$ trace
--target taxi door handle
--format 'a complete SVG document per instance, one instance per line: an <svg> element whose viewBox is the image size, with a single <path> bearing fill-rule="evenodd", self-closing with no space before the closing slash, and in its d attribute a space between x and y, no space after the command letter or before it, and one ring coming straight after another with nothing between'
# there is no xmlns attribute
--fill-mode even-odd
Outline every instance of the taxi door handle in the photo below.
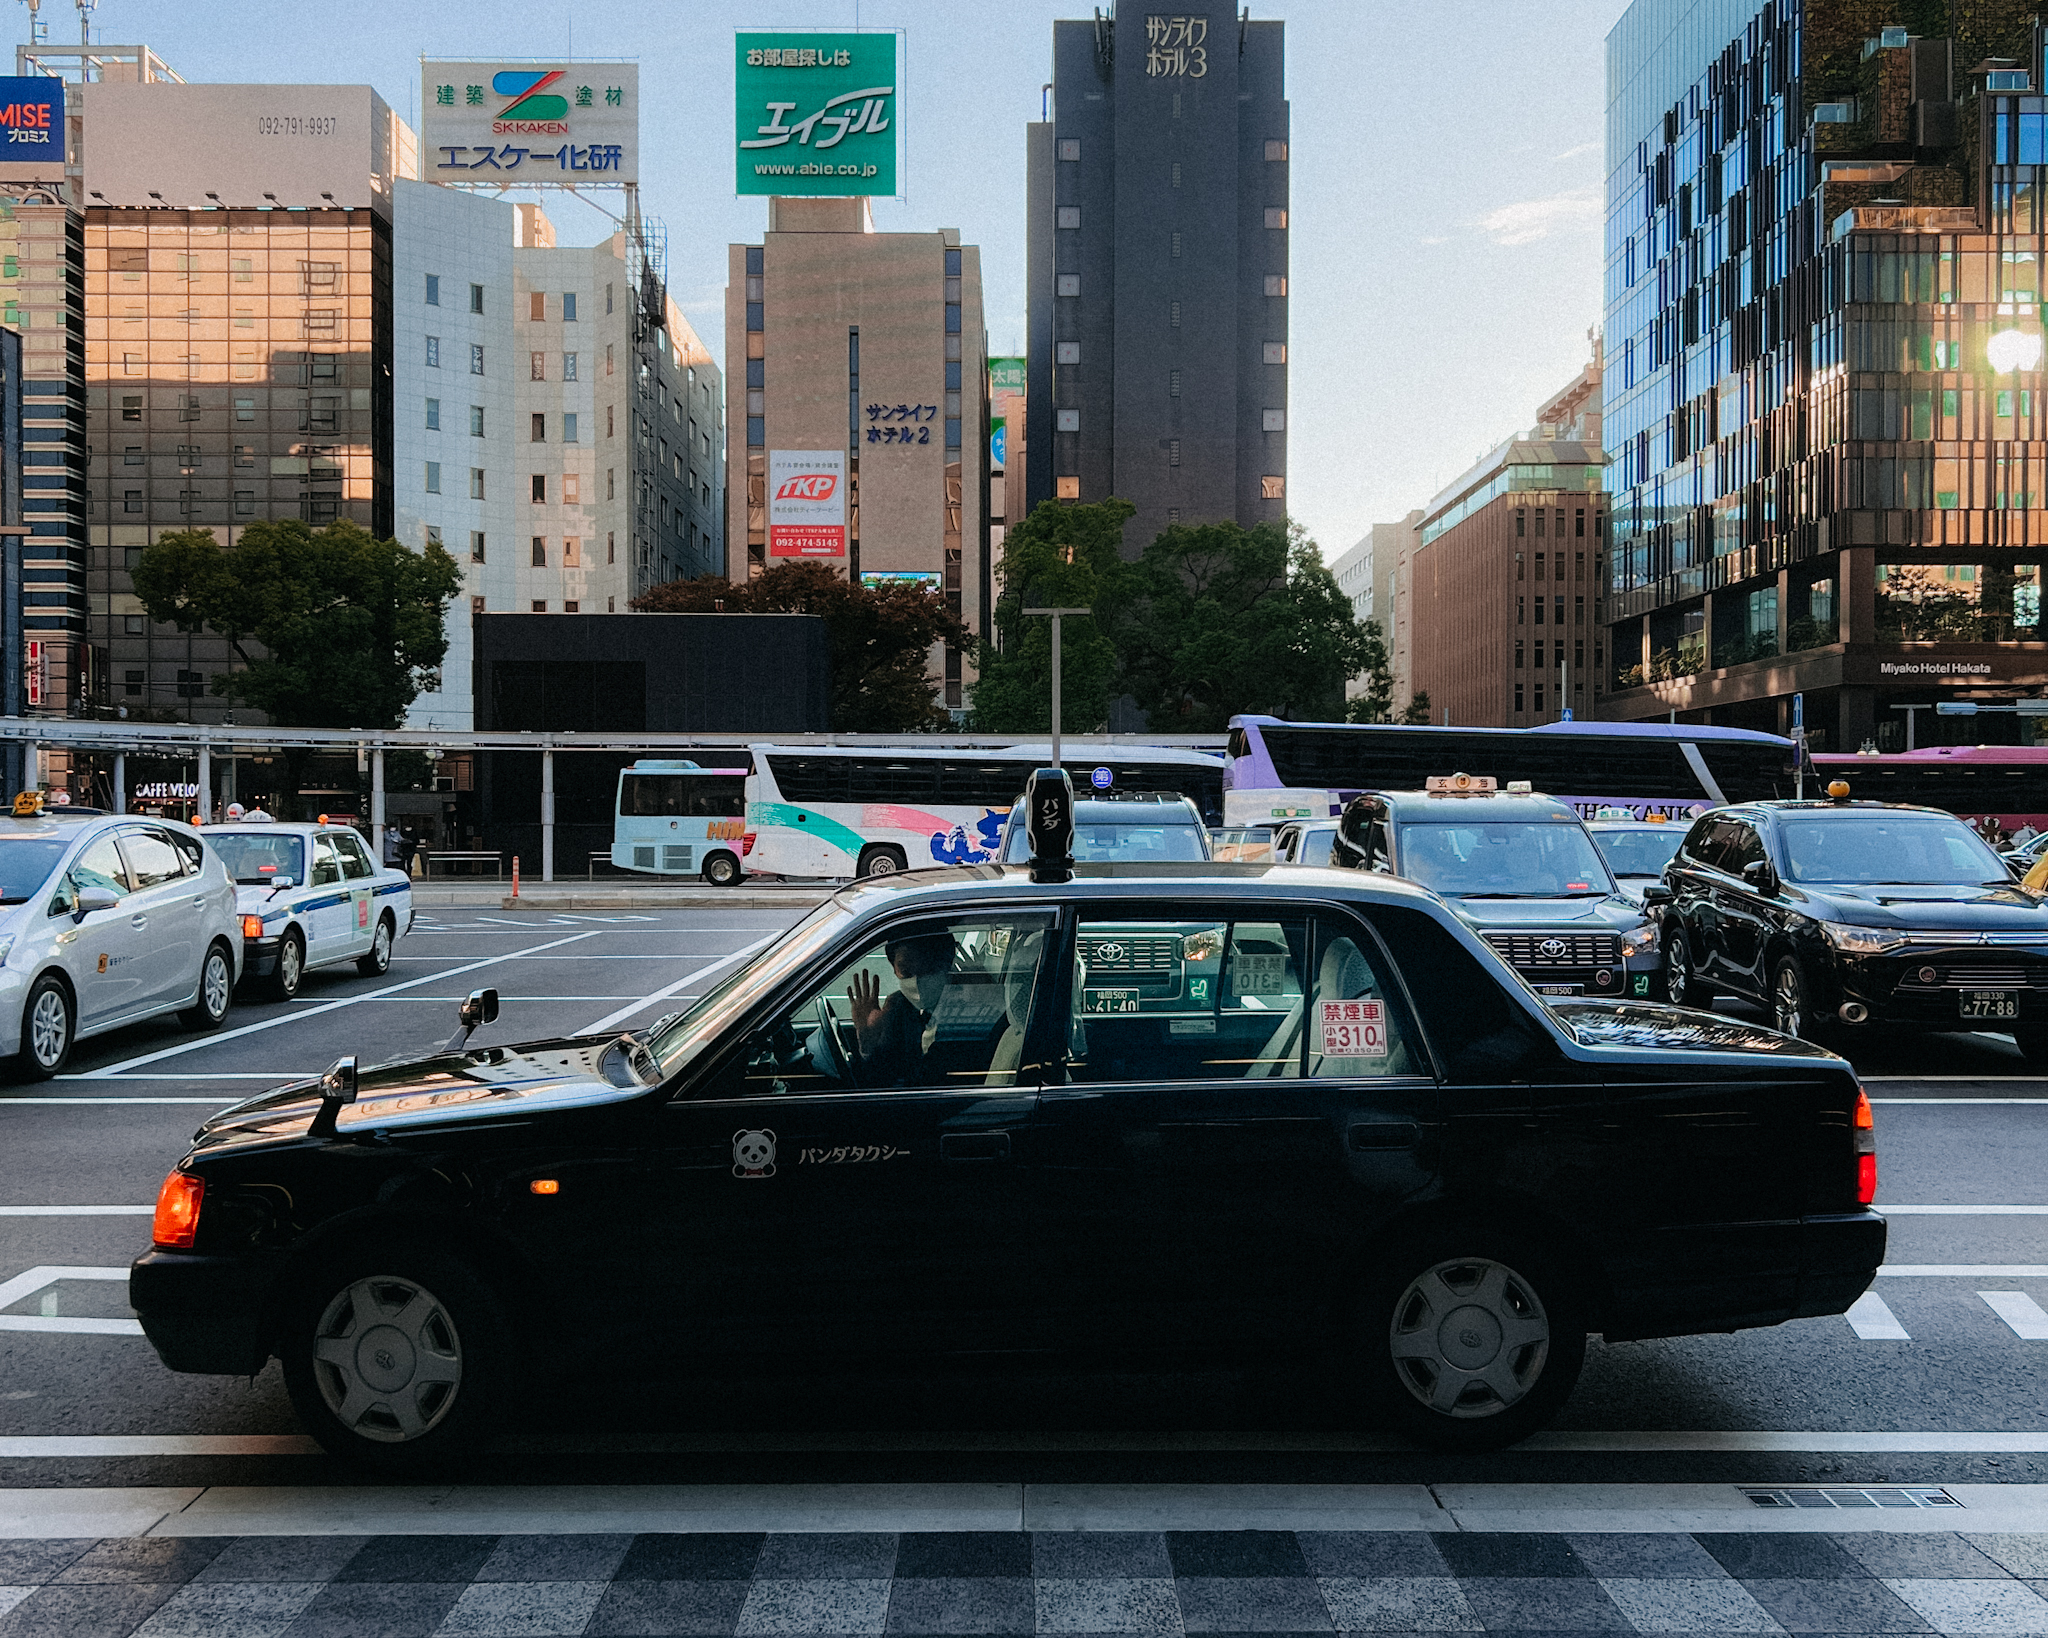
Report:
<svg viewBox="0 0 2048 1638"><path fill-rule="evenodd" d="M1380 1123L1361 1123L1350 1125L1348 1133L1348 1147L1354 1151L1396 1150L1414 1147L1418 1136L1418 1128L1414 1122L1384 1122Z"/></svg>
<svg viewBox="0 0 2048 1638"><path fill-rule="evenodd" d="M148 919L146 913L136 913L131 918L131 927L139 932L146 929Z"/></svg>
<svg viewBox="0 0 2048 1638"><path fill-rule="evenodd" d="M1011 1154L1010 1135L1005 1132L983 1133L941 1134L941 1158L951 1161L1007 1161Z"/></svg>

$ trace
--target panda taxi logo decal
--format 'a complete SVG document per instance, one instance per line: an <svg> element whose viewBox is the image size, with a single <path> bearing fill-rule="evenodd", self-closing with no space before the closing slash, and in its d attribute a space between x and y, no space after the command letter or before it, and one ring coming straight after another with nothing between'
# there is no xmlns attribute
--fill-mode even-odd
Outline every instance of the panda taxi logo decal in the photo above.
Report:
<svg viewBox="0 0 2048 1638"><path fill-rule="evenodd" d="M763 1129L750 1129L737 1132L733 1139L733 1176L744 1179L764 1179L775 1175L776 1138L774 1132Z"/></svg>

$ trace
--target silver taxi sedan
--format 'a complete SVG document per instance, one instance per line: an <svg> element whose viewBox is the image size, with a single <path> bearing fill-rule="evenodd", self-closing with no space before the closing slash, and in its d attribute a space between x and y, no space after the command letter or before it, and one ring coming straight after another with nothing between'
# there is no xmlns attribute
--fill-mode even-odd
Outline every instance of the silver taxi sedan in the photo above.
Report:
<svg viewBox="0 0 2048 1638"><path fill-rule="evenodd" d="M307 969L353 959L363 976L380 976L389 970L395 940L411 928L413 913L409 876L376 863L361 835L346 825L258 820L209 826L203 834L236 883L246 977L263 982L274 997L288 1000L297 994Z"/></svg>
<svg viewBox="0 0 2048 1638"><path fill-rule="evenodd" d="M32 794L0 821L0 1055L10 1055L20 1078L45 1079L62 1071L76 1040L174 1011L189 1029L213 1029L227 1016L241 959L232 883L192 829L176 822L55 809L43 814Z"/></svg>

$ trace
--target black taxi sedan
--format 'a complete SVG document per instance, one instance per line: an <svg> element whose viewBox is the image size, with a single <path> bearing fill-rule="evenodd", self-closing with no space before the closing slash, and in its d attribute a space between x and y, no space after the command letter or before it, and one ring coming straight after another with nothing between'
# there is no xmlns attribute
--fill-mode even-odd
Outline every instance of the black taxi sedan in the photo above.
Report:
<svg viewBox="0 0 2048 1638"><path fill-rule="evenodd" d="M1673 1003L1702 1007L1724 992L1768 1008L1778 1029L1844 1047L1875 1029L2010 1032L2030 1062L2048 1065L2048 901L2014 881L2009 866L1960 818L1932 808L1850 800L1850 786L1838 780L1825 800L1756 802L1714 811L1695 821L1666 870L1673 899L1663 918L1665 993Z"/></svg>
<svg viewBox="0 0 2048 1638"><path fill-rule="evenodd" d="M916 1361L1061 1352L1185 1363L1192 1354L1326 1350L1357 1391L1426 1442L1467 1450L1512 1443L1546 1422L1572 1390L1589 1330L1622 1339L1730 1330L1843 1311L1869 1284L1884 1255L1868 1102L1842 1060L1772 1030L1651 1004L1564 1000L1548 1008L1437 896L1411 884L1344 871L1210 863L1082 866L1057 881L989 865L854 883L676 1014L632 1034L469 1050L281 1087L213 1117L163 1185L152 1249L132 1267L131 1302L165 1363L178 1371L249 1374L279 1355L300 1417L330 1450L402 1469L497 1426L510 1389L551 1373L684 1370L716 1360Z"/></svg>

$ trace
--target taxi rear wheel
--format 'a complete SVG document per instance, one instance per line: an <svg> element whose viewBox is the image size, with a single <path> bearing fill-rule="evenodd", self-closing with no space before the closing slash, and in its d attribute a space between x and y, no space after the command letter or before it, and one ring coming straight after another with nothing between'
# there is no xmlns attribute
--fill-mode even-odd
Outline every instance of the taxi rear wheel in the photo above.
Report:
<svg viewBox="0 0 2048 1638"><path fill-rule="evenodd" d="M15 1061L18 1077L28 1080L49 1079L61 1071L68 1060L75 1036L75 1013L69 992L57 978L47 973L34 984L24 1005L20 1046Z"/></svg>
<svg viewBox="0 0 2048 1638"><path fill-rule="evenodd" d="M466 1449L488 1430L500 1392L508 1335L498 1300L469 1267L454 1257L430 1251L373 1253L356 1262L329 1267L289 1320L282 1353L286 1384L298 1416L315 1438L334 1455L394 1473L420 1470Z"/></svg>
<svg viewBox="0 0 2048 1638"><path fill-rule="evenodd" d="M1803 967L1795 957L1787 955L1780 957L1773 966L1770 999L1773 1026L1781 1032L1818 1044L1827 1044L1828 1032L1814 1008L1812 990Z"/></svg>
<svg viewBox="0 0 2048 1638"><path fill-rule="evenodd" d="M301 987L305 969L305 950L303 938L295 928L286 931L280 943L276 967L270 982L270 989L276 999L286 1001L294 999Z"/></svg>
<svg viewBox="0 0 2048 1638"><path fill-rule="evenodd" d="M1666 939L1664 954L1664 981L1667 1001L1672 1005L1704 1009L1711 1006L1714 996L1712 988L1698 981L1687 939L1682 929L1675 928Z"/></svg>
<svg viewBox="0 0 2048 1638"><path fill-rule="evenodd" d="M389 914L379 918L370 950L357 960L358 973L368 977L377 977L386 974L391 966L393 940L395 936L393 922Z"/></svg>
<svg viewBox="0 0 2048 1638"><path fill-rule="evenodd" d="M218 1028L224 1021L231 1006L234 975L232 956L224 944L217 942L209 947L203 960L194 1002L180 1013L180 1021L187 1029L210 1030Z"/></svg>
<svg viewBox="0 0 2048 1638"><path fill-rule="evenodd" d="M1546 1425L1569 1395L1583 1366L1585 1324L1568 1284L1532 1251L1478 1246L1447 1256L1443 1248L1394 1260L1389 1275L1376 1285L1366 1315L1368 1349L1376 1353L1399 1421L1412 1436L1434 1448L1464 1451L1492 1450L1512 1445Z"/></svg>

